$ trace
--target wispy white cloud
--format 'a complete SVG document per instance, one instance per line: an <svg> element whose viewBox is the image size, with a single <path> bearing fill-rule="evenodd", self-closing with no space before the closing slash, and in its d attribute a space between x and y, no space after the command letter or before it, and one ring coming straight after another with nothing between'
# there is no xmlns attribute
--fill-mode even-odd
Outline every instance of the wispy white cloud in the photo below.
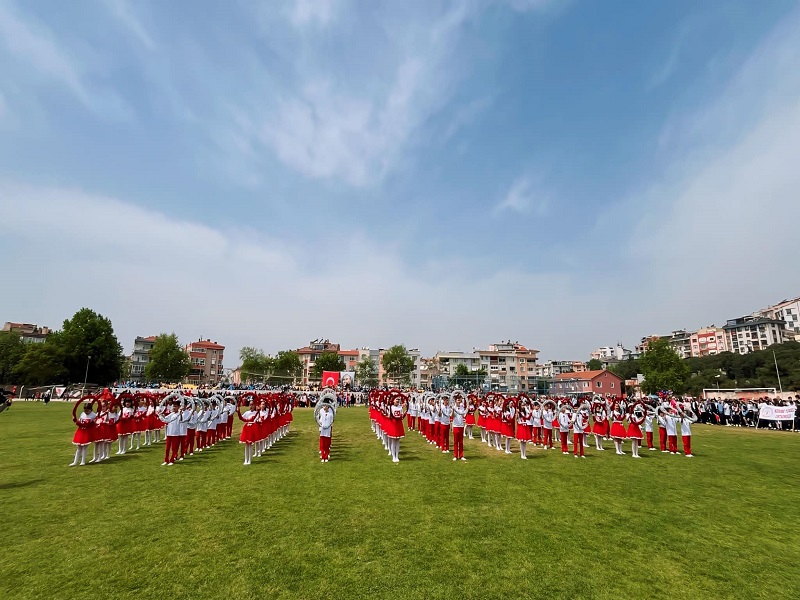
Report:
<svg viewBox="0 0 800 600"><path fill-rule="evenodd" d="M527 175L520 177L513 183L503 199L494 206L493 213L496 217L505 212L510 212L520 214L533 214L541 216L547 213L550 204L548 195L542 188L540 182Z"/></svg>
<svg viewBox="0 0 800 600"><path fill-rule="evenodd" d="M253 344L273 351L298 346L325 330L325 335L351 346L403 343L433 354L438 348L481 346L511 335L546 346L550 352L566 352L566 345L554 342L557 335L544 332L545 318L520 320L519 315L547 315L546 321L566 318L568 310L578 314L578 303L594 301L598 310L605 305L603 289L581 296L570 277L563 275L533 275L507 268L479 274L468 268L438 268L434 263L409 270L391 244L373 243L356 227L336 237L335 253L329 246L316 246L303 239L291 241L241 227L223 229L174 218L115 199L72 190L0 183L0 209L9 234L0 239L0 250L6 258L0 265L0 277L11 278L27 295L11 295L4 307L9 319L15 314L54 325L82 306L90 306L111 318L122 342L129 348L134 336L174 330L186 341L202 333L230 347L228 366L234 366L237 348ZM485 299L513 284L516 293L504 296L504 308L489 319L474 321L474 315L486 312ZM381 307L356 319L342 319L355 305ZM593 330L590 310L569 319L575 325ZM460 324L471 317L474 322L467 332ZM34 243L42 239L58 239L58 244ZM36 297L35 307L25 298ZM56 288L64 294L47 293ZM434 304L419 299L437 299Z"/></svg>
<svg viewBox="0 0 800 600"><path fill-rule="evenodd" d="M290 20L295 27L305 27L309 25L323 27L330 23L340 8L338 5L343 4L343 0L292 0L287 8L287 12Z"/></svg>
<svg viewBox="0 0 800 600"><path fill-rule="evenodd" d="M54 83L64 87L86 108L105 118L120 120L130 120L133 116L133 111L125 100L114 90L107 86L93 84L84 63L74 57L67 47L49 28L30 16L23 16L11 0L0 0L0 49L4 43L8 52L20 63L31 67L33 75L24 73L33 80L29 83L34 89L38 89L44 85Z"/></svg>
<svg viewBox="0 0 800 600"><path fill-rule="evenodd" d="M134 7L126 0L103 0L109 11L143 46L149 50L153 50L156 46L155 42L148 31L142 23L135 11Z"/></svg>

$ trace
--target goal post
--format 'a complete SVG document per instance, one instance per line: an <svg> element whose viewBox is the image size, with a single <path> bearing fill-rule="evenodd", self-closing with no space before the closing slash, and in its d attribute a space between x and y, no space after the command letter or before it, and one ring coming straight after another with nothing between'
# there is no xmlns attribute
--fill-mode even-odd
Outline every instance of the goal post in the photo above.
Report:
<svg viewBox="0 0 800 600"><path fill-rule="evenodd" d="M713 398L728 399L736 399L743 398L748 400L761 397L765 395L772 396L777 395L777 390L775 387L733 388L713 388L703 388L703 399Z"/></svg>

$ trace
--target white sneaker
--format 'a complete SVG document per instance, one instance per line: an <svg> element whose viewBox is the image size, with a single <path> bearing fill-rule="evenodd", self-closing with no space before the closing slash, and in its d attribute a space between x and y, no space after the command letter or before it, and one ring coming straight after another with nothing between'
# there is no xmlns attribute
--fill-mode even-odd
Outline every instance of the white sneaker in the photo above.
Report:
<svg viewBox="0 0 800 600"><path fill-rule="evenodd" d="M175 464L171 462L166 465L168 466L172 466Z"/></svg>
<svg viewBox="0 0 800 600"><path fill-rule="evenodd" d="M184 457L180 457L179 460L179 461L183 461L184 459Z"/></svg>
<svg viewBox="0 0 800 600"><path fill-rule="evenodd" d="M71 463L67 466L71 467L76 466L78 464L76 461Z"/></svg>
<svg viewBox="0 0 800 600"><path fill-rule="evenodd" d="M81 461L83 462L79 463L79 466L85 466L85 462Z"/></svg>
<svg viewBox="0 0 800 600"><path fill-rule="evenodd" d="M164 466L168 464L167 462L164 462L160 465L163 466Z"/></svg>
<svg viewBox="0 0 800 600"><path fill-rule="evenodd" d="M687 454L685 455L688 459L689 458L693 457L693 454Z"/></svg>
<svg viewBox="0 0 800 600"><path fill-rule="evenodd" d="M461 461L465 461L468 460L464 457L461 457L460 459Z"/></svg>
<svg viewBox="0 0 800 600"><path fill-rule="evenodd" d="M648 449L651 451L655 451L657 449L653 447Z"/></svg>
<svg viewBox="0 0 800 600"><path fill-rule="evenodd" d="M581 458L584 459L587 457L584 455L582 455Z"/></svg>
<svg viewBox="0 0 800 600"><path fill-rule="evenodd" d="M526 456L522 456L521 459L523 460L527 460L527 457Z"/></svg>

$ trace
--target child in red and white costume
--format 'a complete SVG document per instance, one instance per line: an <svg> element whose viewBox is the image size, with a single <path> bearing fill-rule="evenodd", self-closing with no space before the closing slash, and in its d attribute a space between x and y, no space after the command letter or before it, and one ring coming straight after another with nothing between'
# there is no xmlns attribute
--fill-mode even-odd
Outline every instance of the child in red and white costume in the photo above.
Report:
<svg viewBox="0 0 800 600"><path fill-rule="evenodd" d="M517 411L516 437L520 446L520 458L527 461L527 443L532 440L532 418L533 412L531 408L529 400L525 397L521 397Z"/></svg>
<svg viewBox="0 0 800 600"><path fill-rule="evenodd" d="M661 452L664 453L668 452L667 445L667 421L666 423L667 409L663 406L659 406L657 409L657 417L659 437L659 444Z"/></svg>
<svg viewBox="0 0 800 600"><path fill-rule="evenodd" d="M250 400L248 410L243 414L238 406L237 411L238 416L243 422L243 426L240 435L239 442L245 444L244 453L244 460L243 465L247 466L251 464L253 452L253 444L255 443L256 431L255 421L259 413L255 410L256 406L255 400Z"/></svg>
<svg viewBox="0 0 800 600"><path fill-rule="evenodd" d="M516 406L516 402L512 399L508 399L502 409L501 416L500 432L504 440L505 454L511 454L511 442L515 435L515 431L516 415L517 411Z"/></svg>
<svg viewBox="0 0 800 600"><path fill-rule="evenodd" d="M399 455L400 439L404 437L405 432L403 423L405 412L402 402L404 398L400 395L393 395L388 407L386 423L387 428L388 448L393 463L399 463ZM449 436L449 416L448 418L448 438Z"/></svg>
<svg viewBox="0 0 800 600"><path fill-rule="evenodd" d="M567 410L567 404L565 403L560 406L558 417L558 422L561 446L562 454L567 455L569 454L568 447L568 438L569 432L572 426L572 416Z"/></svg>
<svg viewBox="0 0 800 600"><path fill-rule="evenodd" d="M584 449L584 438L589 425L590 415L588 406L583 405L576 412L573 419L573 450L575 459L579 457L585 458Z"/></svg>
<svg viewBox="0 0 800 600"><path fill-rule="evenodd" d="M648 450L652 451L656 450L653 443L653 421L655 417L655 413L652 411L652 407L648 407L644 423L644 431L646 439Z"/></svg>
<svg viewBox="0 0 800 600"><path fill-rule="evenodd" d="M627 431L624 425L625 413L619 405L618 403L614 403L610 416L612 422L610 432L610 434L614 442L616 450L616 454L621 455L627 454L622 449L623 442L627 437Z"/></svg>
<svg viewBox="0 0 800 600"><path fill-rule="evenodd" d="M608 437L609 433L608 407L604 401L599 401L594 405L593 412L593 419L592 432L594 435L597 451L605 451L602 442L604 438Z"/></svg>
<svg viewBox="0 0 800 600"><path fill-rule="evenodd" d="M160 415L159 418L166 426L165 432L166 436L165 453L165 457L162 466L170 466L174 465L179 453L181 437L181 415L177 401L170 403L170 412Z"/></svg>
<svg viewBox="0 0 800 600"><path fill-rule="evenodd" d="M540 445L544 446L542 419L542 408L538 401L534 401L531 406L531 416L530 420L532 441L534 446Z"/></svg>
<svg viewBox="0 0 800 600"><path fill-rule="evenodd" d="M547 401L542 406L542 418L544 438L543 443L543 448L548 449L554 449L553 433L554 427L554 422L557 421L557 414L554 409L555 405L551 401Z"/></svg>
<svg viewBox="0 0 800 600"><path fill-rule="evenodd" d="M681 433L684 452L686 457L693 457L691 446L691 425L698 421L697 417L690 407L689 403L685 403L684 408L679 415L679 420L681 429Z"/></svg>
<svg viewBox="0 0 800 600"><path fill-rule="evenodd" d="M640 458L638 451L643 436L640 425L646 420L646 409L641 403L637 402L631 408L628 417L628 424L627 435L631 442L632 446L631 450L633 458Z"/></svg>
<svg viewBox="0 0 800 600"><path fill-rule="evenodd" d="M456 398L455 406L453 408L452 424L453 432L453 445L454 453L453 460L465 460L463 453L463 448L464 434L466 423L466 419L469 414L469 407L460 396Z"/></svg>
<svg viewBox="0 0 800 600"><path fill-rule="evenodd" d="M475 414L477 406L476 405L474 396L470 395L467 400L466 406L465 425L465 436L468 439L473 439L473 428L476 423L476 419Z"/></svg>
<svg viewBox="0 0 800 600"><path fill-rule="evenodd" d="M132 444L135 443L136 450L139 450L142 444L141 440L142 434L146 431L147 425L147 411L148 409L144 398L139 398L135 402L134 427L134 431L132 435Z"/></svg>
<svg viewBox="0 0 800 600"><path fill-rule="evenodd" d="M122 408L120 412L119 418L116 424L116 430L118 442L118 448L117 455L124 455L128 449L128 445L133 430L135 410L131 399L126 397L122 402Z"/></svg>
<svg viewBox="0 0 800 600"><path fill-rule="evenodd" d="M335 416L329 404L325 404L319 412L316 418L319 427L320 437L320 450L321 462L325 463L329 461L332 435L332 427Z"/></svg>
<svg viewBox="0 0 800 600"><path fill-rule="evenodd" d="M672 406L665 414L665 421L668 447L669 453L674 455L678 453L677 442L677 427L678 423L677 408Z"/></svg>
<svg viewBox="0 0 800 600"><path fill-rule="evenodd" d="M489 444L488 437L487 418L488 420L488 404L486 400L481 400L478 406L477 411L478 414L476 423L480 430L481 440L483 442Z"/></svg>
<svg viewBox="0 0 800 600"><path fill-rule="evenodd" d="M84 402L83 411L78 417L73 416L73 420L77 427L72 442L76 447L75 457L73 461L69 466L84 466L85 463L88 445L94 441L96 413L92 409L92 402Z"/></svg>
<svg viewBox="0 0 800 600"><path fill-rule="evenodd" d="M439 416L439 447L442 451L442 453L449 453L450 449L450 441L449 443L451 422L453 410L450 404L450 398L445 395L442 399L442 403L440 407Z"/></svg>

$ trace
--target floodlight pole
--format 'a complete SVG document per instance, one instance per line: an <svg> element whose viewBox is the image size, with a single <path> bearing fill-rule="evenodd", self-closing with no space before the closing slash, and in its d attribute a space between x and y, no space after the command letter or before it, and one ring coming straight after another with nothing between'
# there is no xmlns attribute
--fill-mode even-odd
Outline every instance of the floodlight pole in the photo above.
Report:
<svg viewBox="0 0 800 600"><path fill-rule="evenodd" d="M782 393L782 386L776 358L775 352L773 349L773 357L775 365L777 378L778 380L780 393Z"/></svg>
<svg viewBox="0 0 800 600"><path fill-rule="evenodd" d="M87 355L87 360L85 374L85 378L83 387L82 391L82 395L85 395L85 388L87 384L88 378L88 372L91 355Z"/></svg>

